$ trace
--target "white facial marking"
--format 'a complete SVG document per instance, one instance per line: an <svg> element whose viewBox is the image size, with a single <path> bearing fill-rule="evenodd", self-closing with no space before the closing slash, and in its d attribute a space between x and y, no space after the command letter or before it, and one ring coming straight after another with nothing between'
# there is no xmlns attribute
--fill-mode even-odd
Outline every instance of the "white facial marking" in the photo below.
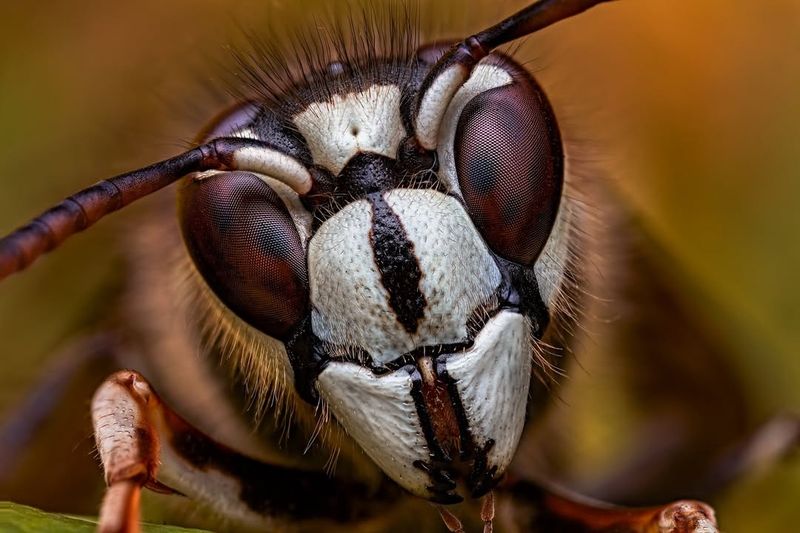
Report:
<svg viewBox="0 0 800 533"><path fill-rule="evenodd" d="M571 220L575 215L572 204L568 200L566 196L564 196L552 231L543 249L534 266L534 270L541 297L546 307L551 310L562 284L568 261Z"/></svg>
<svg viewBox="0 0 800 533"><path fill-rule="evenodd" d="M446 362L447 373L454 379L465 410L471 433L478 446L483 446L490 438L496 442L488 454L489 466L498 466L499 471L503 471L510 463L515 453L524 425L528 392L531 376L531 351L528 320L523 316L514 312L502 311L489 321L476 338L473 346L470 350L451 356Z"/></svg>
<svg viewBox="0 0 800 533"><path fill-rule="evenodd" d="M275 191L286 207L299 234L301 244L304 250L307 248L308 241L311 235L313 216L305 207L302 203L297 193L285 184L268 176L255 174L260 178Z"/></svg>
<svg viewBox="0 0 800 533"><path fill-rule="evenodd" d="M353 363L331 362L320 374L317 380L317 389L337 419L349 434L384 472L400 485L415 494L424 497L429 495L426 487L430 482L427 474L412 465L416 460L429 460L429 453L411 393L412 381L407 372L401 370L382 376L376 376L370 371Z"/></svg>
<svg viewBox="0 0 800 533"><path fill-rule="evenodd" d="M229 137L249 139L256 140L262 140L252 129L248 128L244 128L229 135Z"/></svg>
<svg viewBox="0 0 800 533"><path fill-rule="evenodd" d="M431 150L436 148L443 119L453 96L462 85L469 71L461 64L454 64L442 72L435 78L422 98L415 121L416 135L422 146Z"/></svg>
<svg viewBox="0 0 800 533"><path fill-rule="evenodd" d="M299 194L305 193L310 190L312 179L308 169L295 159L278 151L267 148L253 147L244 147L235 151L233 156L234 164L238 170L250 171L267 175L287 185Z"/></svg>
<svg viewBox="0 0 800 533"><path fill-rule="evenodd" d="M453 98L442 120L442 124L439 133L437 148L440 164L439 177L447 185L449 189L460 195L461 193L455 166L454 155L454 146L456 131L461 114L466 105L477 95L488 90L510 84L512 79L508 72L498 66L479 63L474 69L470 77L458 91Z"/></svg>
<svg viewBox="0 0 800 533"><path fill-rule="evenodd" d="M224 172L219 170L206 170L195 173L192 179L196 181L201 181L207 179Z"/></svg>
<svg viewBox="0 0 800 533"><path fill-rule="evenodd" d="M334 95L330 102L319 102L311 104L302 112L293 117L294 123L307 142L314 162L338 175L350 159L359 152L372 152L395 158L401 141L406 135L400 112L401 94L400 89L393 85L376 85L358 93L351 93L344 95Z"/></svg>
<svg viewBox="0 0 800 533"><path fill-rule="evenodd" d="M432 190L396 189L384 194L385 200L401 221L414 248L422 274L420 288L427 304L416 334L410 335L398 321L389 304L389 296L381 281L381 275L375 263L369 234L372 223L372 211L368 202L362 200L350 204L324 223L312 238L309 245L309 269L312 310L312 329L321 339L340 346L355 346L367 351L376 363L386 363L420 346L460 342L467 338L466 322L476 306L488 300L501 282L501 275L489 252L463 208L456 199Z"/></svg>

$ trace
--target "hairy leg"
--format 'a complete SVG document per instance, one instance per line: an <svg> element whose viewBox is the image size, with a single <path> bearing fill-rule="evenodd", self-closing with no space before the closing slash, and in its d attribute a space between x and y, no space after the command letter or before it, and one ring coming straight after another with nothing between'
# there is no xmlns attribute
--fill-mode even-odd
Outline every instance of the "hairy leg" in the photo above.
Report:
<svg viewBox="0 0 800 533"><path fill-rule="evenodd" d="M557 531L565 533L587 533L591 532L620 533L718 533L713 509L705 503L689 500L676 501L665 505L635 508L614 506L606 503L547 488L525 481L521 481L507 486L504 492L510 505L508 512L503 514L505 525L510 531Z"/></svg>
<svg viewBox="0 0 800 533"><path fill-rule="evenodd" d="M323 472L298 470L269 464L253 459L215 441L190 425L161 401L155 392L139 373L123 371L114 374L97 390L92 403L92 416L96 439L108 487L101 511L100 531L135 531L138 526L138 502L142 488L183 495L231 521L248 527L275 529L283 524L322 520L344 523L376 516L389 502L398 500L398 490L386 483L376 487L356 481L333 479Z"/></svg>

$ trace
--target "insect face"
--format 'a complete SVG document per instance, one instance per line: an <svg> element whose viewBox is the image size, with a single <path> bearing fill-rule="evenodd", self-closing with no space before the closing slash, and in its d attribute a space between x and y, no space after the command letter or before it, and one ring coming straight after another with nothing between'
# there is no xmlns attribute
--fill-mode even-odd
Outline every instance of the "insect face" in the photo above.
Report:
<svg viewBox="0 0 800 533"><path fill-rule="evenodd" d="M569 230L574 210L564 192L564 154L557 121L542 88L522 66L495 48L596 5L605 0L543 0L458 43L398 47L383 56L370 50L370 37L356 54L340 42L335 55L277 87L255 75L255 93L210 124L191 150L151 166L103 181L74 195L0 241L0 278L23 269L39 256L111 212L179 180L179 223L188 254L188 292L199 320L198 336L208 335L213 353L229 356L239 373L234 380L255 396L274 396L314 424L329 422L332 434L351 438L386 476L411 493L432 502L449 504L486 495L496 486L512 461L530 412L529 395L543 346L542 336L564 297L573 244ZM283 466L263 464L203 435L161 401L142 375L127 370L110 377L95 396L92 411L101 458L111 485L101 519L119 514L113 502L135 500L142 486L185 494L252 525L277 515L301 514L297 505L276 505L286 500L283 489L270 483L270 475L299 487L321 487L321 471L295 481ZM342 481L342 488L391 500L381 481ZM362 504L313 493L343 515L363 516ZM113 468L130 461L143 469L133 482ZM485 520L490 524L493 511L489 494ZM215 492L222 478L227 489Z"/></svg>
<svg viewBox="0 0 800 533"><path fill-rule="evenodd" d="M425 47L413 58L400 58L364 65L335 65L340 73L328 98L303 101L303 94L320 94L312 85L326 83L333 66L313 75L278 107L255 103L236 109L211 132L210 138L235 136L276 143L283 153L303 163L315 177L315 190L302 198L285 185L265 175L249 172L206 172L189 178L181 190L181 225L193 262L223 307L263 333L284 342L298 392L307 402L325 401L339 423L389 476L413 493L438 502L460 501L455 483L463 477L468 494L479 496L491 489L512 459L524 424L534 341L542 335L549 311L538 285L554 283L537 261L551 233L559 207L563 177L563 153L556 123L544 93L528 73L507 57L492 54L478 65L445 112L440 143L428 151L412 135L410 106L426 77L448 48Z"/></svg>

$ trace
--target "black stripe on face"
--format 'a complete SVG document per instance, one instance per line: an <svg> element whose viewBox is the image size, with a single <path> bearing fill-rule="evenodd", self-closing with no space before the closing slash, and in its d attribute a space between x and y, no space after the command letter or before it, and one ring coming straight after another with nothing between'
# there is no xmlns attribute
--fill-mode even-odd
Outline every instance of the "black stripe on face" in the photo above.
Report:
<svg viewBox="0 0 800 533"><path fill-rule="evenodd" d="M400 323L409 334L416 333L419 320L423 318L426 302L420 288L422 273L414 251L414 245L409 239L405 229L396 213L387 204L381 193L368 195L367 199L371 204L373 213L370 240L373 250L375 262L380 273L382 283L389 295L389 304Z"/></svg>

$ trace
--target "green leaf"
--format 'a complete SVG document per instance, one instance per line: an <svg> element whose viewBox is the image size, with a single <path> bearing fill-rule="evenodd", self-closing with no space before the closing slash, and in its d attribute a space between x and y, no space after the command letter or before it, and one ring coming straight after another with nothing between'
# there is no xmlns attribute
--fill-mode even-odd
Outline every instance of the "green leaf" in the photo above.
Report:
<svg viewBox="0 0 800 533"><path fill-rule="evenodd" d="M58 531L64 533L90 533L95 531L97 524L96 520L89 518L52 513L47 513L34 508L9 502L0 502L0 530L6 533L35 533L43 531ZM143 524L142 530L146 533L180 533L201 532L199 530L170 526L150 524Z"/></svg>

